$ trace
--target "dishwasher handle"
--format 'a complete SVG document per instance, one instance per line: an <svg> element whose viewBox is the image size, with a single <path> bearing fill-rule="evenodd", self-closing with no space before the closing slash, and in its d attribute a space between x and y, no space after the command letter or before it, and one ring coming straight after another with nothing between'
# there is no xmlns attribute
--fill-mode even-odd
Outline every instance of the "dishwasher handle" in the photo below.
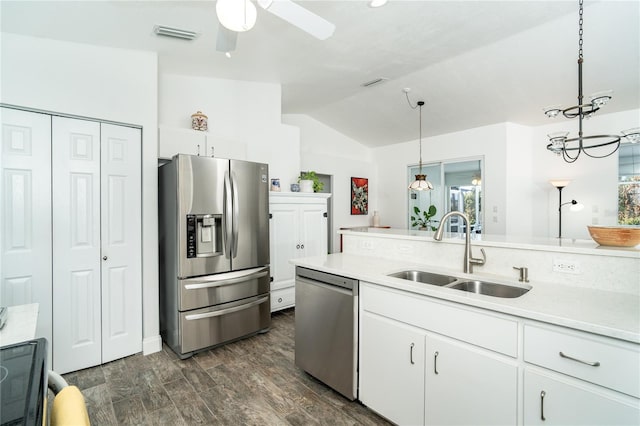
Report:
<svg viewBox="0 0 640 426"><path fill-rule="evenodd" d="M342 287L338 286L308 279L297 276L296 279L296 285L299 284L311 285L349 296L354 296L354 291L346 289Z"/></svg>
<svg viewBox="0 0 640 426"><path fill-rule="evenodd" d="M357 294L359 281L356 279L336 275L315 270L302 267L296 267L296 278L305 278L315 282L325 283L331 286L344 288Z"/></svg>

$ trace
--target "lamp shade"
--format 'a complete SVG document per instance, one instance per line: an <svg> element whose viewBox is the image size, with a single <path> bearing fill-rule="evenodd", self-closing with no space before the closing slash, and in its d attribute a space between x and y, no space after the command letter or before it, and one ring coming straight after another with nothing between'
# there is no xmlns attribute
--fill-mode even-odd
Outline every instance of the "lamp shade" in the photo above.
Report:
<svg viewBox="0 0 640 426"><path fill-rule="evenodd" d="M409 185L408 189L413 190L421 191L424 190L431 190L434 188L433 185L430 181L426 180L426 175L422 174L417 174L419 175L415 175L415 180Z"/></svg>
<svg viewBox="0 0 640 426"><path fill-rule="evenodd" d="M549 181L554 187L559 188L563 188L567 186L571 181L572 180L562 179L554 179Z"/></svg>
<svg viewBox="0 0 640 426"><path fill-rule="evenodd" d="M216 13L220 24L231 31L242 32L250 30L255 24L257 16L256 6L249 0L217 0L216 5Z"/></svg>

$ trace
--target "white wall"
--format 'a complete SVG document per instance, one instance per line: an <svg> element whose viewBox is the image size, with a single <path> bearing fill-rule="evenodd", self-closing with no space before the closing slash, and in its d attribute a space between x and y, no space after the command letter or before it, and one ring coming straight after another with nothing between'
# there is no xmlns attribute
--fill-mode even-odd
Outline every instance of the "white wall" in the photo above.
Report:
<svg viewBox="0 0 640 426"><path fill-rule="evenodd" d="M577 121L563 120L542 126L529 127L511 123L496 124L423 139L423 159L425 163L480 155L484 155L484 174L483 178L485 226L486 233L541 237L558 236L558 191L548 181L552 179L572 179L571 184L563 190L563 202L575 199L586 206L581 212L571 212L567 205L563 209L562 237L589 239L587 224L615 225L617 220L617 155L600 159L593 159L583 155L573 164L566 163L546 149L548 133L564 129L576 133ZM373 155L379 167L378 209L386 222L395 227L407 228L407 214L406 167L418 161L418 140L373 149ZM584 123L584 134L618 133L622 130L640 126L640 109L617 113L597 115Z"/></svg>
<svg viewBox="0 0 640 426"><path fill-rule="evenodd" d="M294 182L300 170L299 133L298 128L281 124L281 85L270 83L261 83L180 75L168 74L159 74L159 121L161 125L191 129L191 114L199 110L207 115L209 131L222 149L215 152L224 152L224 144L240 145L244 148L236 151L245 151L245 160L268 163L270 178L280 178L282 187L288 188L288 182Z"/></svg>
<svg viewBox="0 0 640 426"><path fill-rule="evenodd" d="M1 33L1 102L14 105L62 113L132 124L142 126L142 148L143 286L143 347L146 353L162 349L159 333L157 195L157 57L155 53L109 48Z"/></svg>
<svg viewBox="0 0 640 426"><path fill-rule="evenodd" d="M339 236L336 231L342 227L365 226L371 225L373 212L378 209L377 189L378 185L378 166L374 163L371 149L306 115L294 114L287 114L282 116L283 122L296 126L300 129L300 170L312 170L319 173L333 176L332 200L333 204L333 228L331 232L333 239L333 251L337 253L340 249ZM351 187L351 177L369 178L369 215L351 215L350 205ZM382 217L380 225L385 225L386 218ZM288 184L282 188L288 190Z"/></svg>
<svg viewBox="0 0 640 426"><path fill-rule="evenodd" d="M484 156L484 172L483 181L485 217L484 221L486 232L493 234L504 234L507 228L506 205L506 172L505 168L506 156L505 150L507 130L507 125L503 123L422 139L423 163L442 161L461 158ZM378 179L379 183L378 200L378 209L384 221L393 227L404 228L408 226L407 208L409 192L407 188L407 167L419 163L419 141L415 140L408 142L373 149L374 160L379 166ZM438 219L445 213L440 211Z"/></svg>

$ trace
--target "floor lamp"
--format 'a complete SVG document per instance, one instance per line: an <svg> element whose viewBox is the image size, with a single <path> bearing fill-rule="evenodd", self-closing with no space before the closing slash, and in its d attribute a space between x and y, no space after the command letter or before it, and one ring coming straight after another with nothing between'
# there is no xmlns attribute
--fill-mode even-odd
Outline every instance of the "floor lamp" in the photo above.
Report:
<svg viewBox="0 0 640 426"><path fill-rule="evenodd" d="M558 189L559 193L558 223L558 239L562 238L562 206L569 204L571 204L571 211L578 211L582 209L583 205L574 200L568 202L562 203L562 189L568 185L572 181L568 180L550 180L549 182Z"/></svg>

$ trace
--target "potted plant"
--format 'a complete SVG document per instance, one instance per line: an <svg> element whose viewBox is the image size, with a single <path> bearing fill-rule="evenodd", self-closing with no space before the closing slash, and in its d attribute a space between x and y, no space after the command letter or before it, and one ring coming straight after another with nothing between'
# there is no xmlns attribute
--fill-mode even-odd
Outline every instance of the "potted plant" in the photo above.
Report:
<svg viewBox="0 0 640 426"><path fill-rule="evenodd" d="M320 181L319 177L317 176L315 171L309 171L307 172L302 172L298 179L298 183L300 183L301 192L320 192L324 187L324 183ZM312 188L312 191L308 190L305 190L305 188ZM310 181L312 183L306 183Z"/></svg>
<svg viewBox="0 0 640 426"><path fill-rule="evenodd" d="M421 211L418 206L414 206L414 215L411 216L412 226L415 227L417 226L420 230L429 230L435 231L437 228L431 224L439 221L432 219L436 214L437 212L435 205L430 205L427 210Z"/></svg>

